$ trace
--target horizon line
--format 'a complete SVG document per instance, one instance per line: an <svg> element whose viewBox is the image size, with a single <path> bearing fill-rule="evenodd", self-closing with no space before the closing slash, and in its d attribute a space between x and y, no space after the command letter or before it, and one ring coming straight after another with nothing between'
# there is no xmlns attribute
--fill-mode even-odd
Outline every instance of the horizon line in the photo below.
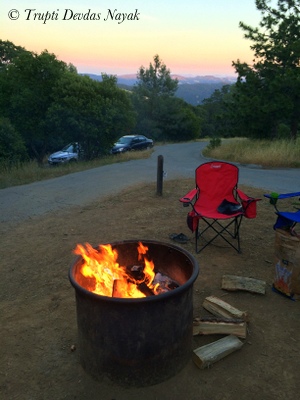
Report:
<svg viewBox="0 0 300 400"><path fill-rule="evenodd" d="M222 74L206 73L200 74L182 73L172 73L169 75L181 76L186 78L205 77L212 77L221 78L219 77L228 78L235 78L235 74ZM132 73L129 72L117 74L103 72L104 74L116 76L133 76L133 75L137 76L137 73L132 72ZM102 74L103 73L83 72L77 72L80 74L90 75L101 76Z"/></svg>

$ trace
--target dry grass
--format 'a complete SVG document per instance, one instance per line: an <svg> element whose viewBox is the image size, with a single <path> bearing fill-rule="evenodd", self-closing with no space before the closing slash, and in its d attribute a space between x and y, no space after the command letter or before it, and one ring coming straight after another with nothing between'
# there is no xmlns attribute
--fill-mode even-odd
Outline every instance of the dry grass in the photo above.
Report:
<svg viewBox="0 0 300 400"><path fill-rule="evenodd" d="M221 146L213 149L207 148L203 151L205 155L214 158L236 162L243 164L257 164L266 167L288 167L295 168L300 167L300 138L296 142L292 141L282 140L274 141L260 140L238 139L233 140L223 140Z"/></svg>

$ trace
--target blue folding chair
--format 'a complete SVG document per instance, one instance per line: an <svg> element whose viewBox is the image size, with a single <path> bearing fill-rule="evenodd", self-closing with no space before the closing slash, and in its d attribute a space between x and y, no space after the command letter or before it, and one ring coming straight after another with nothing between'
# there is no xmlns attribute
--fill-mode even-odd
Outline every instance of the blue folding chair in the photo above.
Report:
<svg viewBox="0 0 300 400"><path fill-rule="evenodd" d="M295 193L277 194L279 193L264 194L264 196L270 200L270 204L274 206L277 217L276 223L273 225L274 230L279 229L283 229L290 230L292 234L293 234L296 223L300 223L300 203L294 203L294 207L297 211L292 212L290 211L279 211L277 206L278 200L296 197L300 197L300 196L300 192L293 192Z"/></svg>

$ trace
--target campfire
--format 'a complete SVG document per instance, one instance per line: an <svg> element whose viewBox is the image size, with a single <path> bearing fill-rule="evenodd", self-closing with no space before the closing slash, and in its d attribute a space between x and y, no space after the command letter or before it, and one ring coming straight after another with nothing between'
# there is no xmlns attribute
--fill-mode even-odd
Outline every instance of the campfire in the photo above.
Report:
<svg viewBox="0 0 300 400"><path fill-rule="evenodd" d="M185 250L169 243L147 240L127 240L108 244L102 244L95 248L88 244L76 246L75 252L77 257L69 271L69 279L75 290L78 333L78 345L81 365L95 380L101 380L105 377L123 386L149 386L163 381L174 375L184 367L191 357L193 325L193 283L198 276L199 268L193 256Z"/></svg>
<svg viewBox="0 0 300 400"><path fill-rule="evenodd" d="M137 252L138 265L121 265L117 262L118 258L118 253L117 249L113 249L111 245L101 245L96 249L89 244L81 245L78 244L74 252L83 258L82 266L76 277L77 282L83 287L89 291L103 296L123 298L140 298L165 293L178 287L178 283L160 272L156 272L154 262L147 257L148 247L138 241Z"/></svg>

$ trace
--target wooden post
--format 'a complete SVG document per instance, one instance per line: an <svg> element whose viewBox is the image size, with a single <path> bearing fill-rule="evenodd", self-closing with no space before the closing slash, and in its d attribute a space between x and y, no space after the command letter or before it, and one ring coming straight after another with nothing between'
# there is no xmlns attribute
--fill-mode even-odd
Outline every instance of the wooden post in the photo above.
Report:
<svg viewBox="0 0 300 400"><path fill-rule="evenodd" d="M163 156L161 155L158 156L157 169L157 195L160 195L161 197L163 190Z"/></svg>

